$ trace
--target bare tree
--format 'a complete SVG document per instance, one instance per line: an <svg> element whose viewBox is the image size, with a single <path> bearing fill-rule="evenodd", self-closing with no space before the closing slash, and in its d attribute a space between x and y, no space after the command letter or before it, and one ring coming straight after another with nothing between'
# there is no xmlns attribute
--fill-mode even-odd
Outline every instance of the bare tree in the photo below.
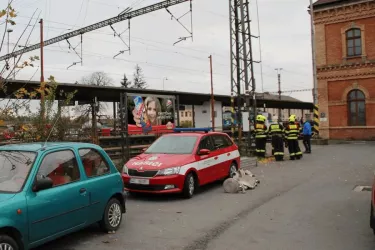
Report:
<svg viewBox="0 0 375 250"><path fill-rule="evenodd" d="M29 82L34 77L38 70L35 64L39 60L39 56L31 56L27 59L23 58L23 53L19 56L4 60L5 64L0 70L0 90L5 98L0 101L6 102L0 106L0 118L7 121L12 120L14 124L24 128L25 121L31 125L30 129L21 129L21 137L34 141L44 141L48 136L53 134L52 132L58 132L62 135L65 130L60 130L59 126L53 126L61 115L60 109L56 112L54 106L57 95L65 100L60 100L61 103L69 104L75 93L56 93L56 89L57 83L52 75L45 81L41 82L39 87L35 89L28 87L28 80L20 89L10 91L8 87L11 83L10 79L15 78L21 70L27 67L35 67L35 71ZM10 33L17 28L16 22L17 12L12 6L13 0L9 0L6 8L0 11L0 25L3 25L4 31L2 38L0 35L0 53L5 48L4 44L7 44L8 53L12 53L19 47L19 43L27 32L29 33L22 46L30 46L30 39L35 27L39 20L39 16L35 17L36 11L33 14L28 23L16 40L12 49L10 47ZM31 112L29 101L38 99L43 96L44 98L40 102L40 109L35 113ZM28 112L26 117L20 117L18 111L23 109ZM66 125L70 123L66 122L61 124ZM30 23L35 19L34 24Z"/></svg>
<svg viewBox="0 0 375 250"><path fill-rule="evenodd" d="M0 70L0 91L2 91L5 97L4 99L0 99L1 106L0 111L0 118L5 119L10 118L8 114L18 115L19 110L25 109L28 110L30 106L29 104L30 100L29 98L25 99L13 99L18 91L13 92L9 92L7 86L11 77L15 77L23 68L28 67L34 67L35 61L39 60L39 56L32 56L28 59L21 59L23 54L22 54L13 60L6 60L4 66ZM17 27L16 22L17 12L12 6L13 0L9 0L7 5L5 9L0 10L0 25L3 25L4 29L3 35L0 38L1 42L0 47L0 52L2 52L4 48L5 43L8 43L8 51L9 49L9 33L14 31L13 30ZM35 11L26 26L23 30L21 34L18 38L13 48L10 52L14 52L27 30L31 27L31 30L26 38L25 45L29 45L29 41L32 33L36 25L39 18L36 18L36 20L32 25L31 23L34 18L36 11ZM38 70L37 66L34 75L29 79L31 80ZM8 42L6 42L6 37L8 34Z"/></svg>
<svg viewBox="0 0 375 250"><path fill-rule="evenodd" d="M108 86L113 85L113 79L109 77L106 73L102 72L95 72L90 75L82 78L81 83L81 84L99 86Z"/></svg>
<svg viewBox="0 0 375 250"><path fill-rule="evenodd" d="M94 72L92 74L82 78L81 83L81 84L97 86L108 86L113 85L113 79L109 77L106 73L102 72ZM88 120L88 117L92 114L93 106L95 105L83 105L76 107L74 110L77 115L78 113L78 121L79 121L83 122ZM100 119L101 113L105 111L107 107L104 103L98 103L97 113L97 117L99 121Z"/></svg>

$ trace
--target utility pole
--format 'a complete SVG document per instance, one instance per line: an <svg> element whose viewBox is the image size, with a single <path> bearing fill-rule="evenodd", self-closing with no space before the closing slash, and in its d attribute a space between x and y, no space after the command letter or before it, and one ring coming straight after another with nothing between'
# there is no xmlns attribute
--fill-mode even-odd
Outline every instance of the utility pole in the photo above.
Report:
<svg viewBox="0 0 375 250"><path fill-rule="evenodd" d="M257 62L253 60L252 47L252 38L259 38L252 35L251 32L249 2L248 0L229 0L230 42L231 70L231 93L232 115L232 120L233 122L235 118L238 122L238 146L241 147L242 131L242 122L241 109L243 96L240 87L242 83L245 83L245 88L244 92L246 101L246 107L249 114L249 125L248 141L246 149L250 149L252 144L251 140L250 131L251 110L250 107L252 98L252 104L253 114L255 114L256 100L256 95L255 93L256 87L253 69L253 63ZM234 124L232 123L232 130L233 138L235 128ZM237 102L235 106L235 98L237 98ZM234 109L236 105L237 110Z"/></svg>
<svg viewBox="0 0 375 250"><path fill-rule="evenodd" d="M10 52L10 34L13 30L12 29L8 29L7 32L7 49L9 55ZM9 65L9 61L8 59L6 63L7 67L7 70L10 69Z"/></svg>
<svg viewBox="0 0 375 250"><path fill-rule="evenodd" d="M276 68L275 70L277 71L278 81L278 88L279 100L281 103L281 78L280 71L283 69L281 68ZM281 108L279 108L278 111L278 121L280 124L281 120Z"/></svg>
<svg viewBox="0 0 375 250"><path fill-rule="evenodd" d="M314 105L318 105L318 99L317 82L317 78L316 59L316 53L315 38L314 19L313 1L311 0L310 1L310 7L311 27L311 40L312 56L313 76L313 99Z"/></svg>
<svg viewBox="0 0 375 250"><path fill-rule="evenodd" d="M209 56L210 62L210 67L211 83L211 112L212 126L212 130L215 131L215 112L214 114L215 110L214 105L215 103L213 89L213 79L212 62L212 55Z"/></svg>
<svg viewBox="0 0 375 250"><path fill-rule="evenodd" d="M43 19L40 19L40 47L41 73L41 79L40 77L41 85L41 100L40 98L41 106L41 113L42 119L44 122L45 114L44 95L44 86L45 88L44 81L44 50L43 29Z"/></svg>

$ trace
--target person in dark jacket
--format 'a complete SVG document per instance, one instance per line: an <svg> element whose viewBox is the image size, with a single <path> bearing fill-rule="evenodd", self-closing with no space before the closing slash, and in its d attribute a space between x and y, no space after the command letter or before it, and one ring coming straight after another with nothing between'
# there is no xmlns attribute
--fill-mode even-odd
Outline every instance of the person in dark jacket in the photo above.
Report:
<svg viewBox="0 0 375 250"><path fill-rule="evenodd" d="M293 160L297 159L298 160L302 158L302 153L299 146L298 140L298 136L300 131L300 127L298 123L296 121L296 116L292 114L289 118L289 123L285 128L284 132L288 147L290 155L290 159Z"/></svg>
<svg viewBox="0 0 375 250"><path fill-rule="evenodd" d="M310 121L306 121L303 126L303 143L305 147L305 152L303 153L311 153L311 140L312 130L311 126Z"/></svg>
<svg viewBox="0 0 375 250"><path fill-rule="evenodd" d="M283 161L284 156L283 137L284 129L283 125L282 125L278 123L272 123L269 128L269 132L268 133L270 137L271 135L272 140L273 154L275 158L276 161Z"/></svg>
<svg viewBox="0 0 375 250"><path fill-rule="evenodd" d="M257 115L256 119L255 126L253 133L255 134L256 154L259 159L264 158L265 158L266 151L267 131L267 126L265 125L266 117L262 115Z"/></svg>

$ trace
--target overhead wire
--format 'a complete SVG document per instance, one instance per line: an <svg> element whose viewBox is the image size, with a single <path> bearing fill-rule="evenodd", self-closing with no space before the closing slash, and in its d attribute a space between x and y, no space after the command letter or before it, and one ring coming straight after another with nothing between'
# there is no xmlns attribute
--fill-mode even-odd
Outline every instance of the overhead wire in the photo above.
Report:
<svg viewBox="0 0 375 250"><path fill-rule="evenodd" d="M202 50L184 47L180 47L172 46L171 43L164 41L159 41L148 39L137 37L132 36L131 38L134 40L135 39L161 44L175 48L192 51L194 51L198 53L201 53L208 54L208 52L206 50ZM93 31L89 33L93 33L107 35L113 37L113 33L98 31ZM209 54L212 54L213 56L225 58L229 57L222 54L213 52ZM49 28L63 30L67 30L66 28L58 27L51 27ZM64 23L52 22L55 23L65 25L69 25ZM18 24L23 25L25 25L26 24L20 23ZM112 41L106 41L110 43ZM124 37L128 38L128 36L126 36Z"/></svg>
<svg viewBox="0 0 375 250"><path fill-rule="evenodd" d="M83 21L82 26L86 25L85 24L85 22L87 17L90 1L91 0L86 0L87 2L86 8Z"/></svg>
<svg viewBox="0 0 375 250"><path fill-rule="evenodd" d="M75 23L70 29L72 29L76 27L79 19L81 16L82 11L85 0L82 0L81 3L81 4L78 16Z"/></svg>
<svg viewBox="0 0 375 250"><path fill-rule="evenodd" d="M49 19L50 18L51 10L51 4L50 0L45 0L46 2L46 7L47 5L46 9L47 13L46 17ZM46 38L47 40L49 36L48 37L49 33L50 29L49 30L50 24L51 23L47 23L47 27Z"/></svg>
<svg viewBox="0 0 375 250"><path fill-rule="evenodd" d="M117 60L129 62L133 62L141 64L142 66L146 65L150 67L158 68L162 68L171 70L178 71L182 73L191 74L190 72L202 73L200 74L203 75L207 75L210 73L208 72L189 68L170 66L171 65L166 65L146 62L138 61L133 61L122 59L117 59ZM85 56L91 56L99 58L103 58L112 59L112 57L96 53L90 52L92 53L84 53ZM68 51L54 50L50 49L46 49L47 51L56 52L71 53ZM94 71L88 71L84 70L74 69L75 70L73 71L92 72L96 72ZM66 72L67 70L62 68L52 68L55 69ZM120 73L113 73L105 72L114 75L123 75ZM219 75L223 76L225 74L215 73L213 74L215 75ZM154 78L148 77L151 79L160 79L158 78ZM200 84L203 82L194 82ZM69 69L69 71L72 71L73 69ZM47 67L45 68L51 68L53 67ZM192 81L188 81L193 83L195 83Z"/></svg>
<svg viewBox="0 0 375 250"><path fill-rule="evenodd" d="M143 44L147 46L152 46L158 48L157 46L153 44L148 44L140 41L143 41L171 46L171 44L167 42L151 40L149 39L132 37L133 40L138 39L136 42ZM174 54L178 54L184 56L192 58L195 58L199 60L203 60L203 59L191 55L187 55L181 52L177 51L169 51L164 49L158 49L160 50L155 49L151 49L147 48L148 50L164 52L169 52ZM179 49L183 49L197 52L198 53L202 53L207 54L207 51L196 49L180 47L176 47ZM106 32L99 31L95 33L97 33L103 35L110 35L112 36L113 34ZM71 25L59 22L57 22L46 20L49 22L64 25L69 26ZM132 5L130 6L135 6L144 1L134 1ZM212 53L216 56L227 58L227 56L220 54L216 53ZM223 64L215 62L215 64L225 66L230 65L228 64ZM65 29L66 31L66 28L55 27L51 27L51 28L58 29ZM213 14L217 14L219 13L214 13L211 11L204 10L207 12L211 12ZM97 40L99 39L90 38L86 38L89 39ZM99 1L94 1L92 0L92 2L97 2ZM261 71L261 75L263 76L263 74ZM267 76L274 77L270 75L269 75ZM111 42L109 41L104 41L107 42ZM83 6L83 4L80 5ZM91 32L94 33L96 32Z"/></svg>
<svg viewBox="0 0 375 250"><path fill-rule="evenodd" d="M133 63L141 64L157 68L167 68L175 70L187 71L194 72L198 72L208 74L211 72L206 71L189 68L184 67L180 67L162 64L145 61L132 60L124 59L119 58L113 59L113 57L93 52L88 53L86 52L82 54L86 56L91 56L101 58L106 58L119 61L123 61ZM69 51L54 50L50 49L45 49L45 50L65 53L69 53ZM217 75L227 76L227 74L217 73L217 72L212 74Z"/></svg>

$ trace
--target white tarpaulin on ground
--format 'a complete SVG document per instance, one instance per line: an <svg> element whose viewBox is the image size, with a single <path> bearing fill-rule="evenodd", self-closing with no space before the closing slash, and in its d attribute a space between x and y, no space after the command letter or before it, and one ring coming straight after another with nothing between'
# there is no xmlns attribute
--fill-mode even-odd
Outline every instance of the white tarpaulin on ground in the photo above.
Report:
<svg viewBox="0 0 375 250"><path fill-rule="evenodd" d="M260 181L256 179L254 175L248 170L239 170L235 175L233 178L229 178L223 182L224 191L227 193L236 193L240 192L240 191L244 193L246 189L254 189L260 182Z"/></svg>

